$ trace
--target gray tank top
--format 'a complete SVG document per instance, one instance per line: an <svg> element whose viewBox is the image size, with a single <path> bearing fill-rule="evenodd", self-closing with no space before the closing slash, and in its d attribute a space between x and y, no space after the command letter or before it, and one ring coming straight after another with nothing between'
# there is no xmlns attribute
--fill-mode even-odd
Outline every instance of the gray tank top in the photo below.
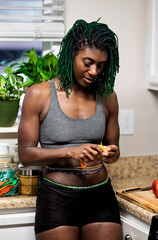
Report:
<svg viewBox="0 0 158 240"><path fill-rule="evenodd" d="M54 80L49 81L50 85L51 97L49 110L46 117L40 126L40 141L41 147L51 149L65 147L69 147L78 146L82 144L88 143L92 143L99 144L101 143L104 136L105 130L105 125L106 121L105 116L100 98L96 100L96 112L92 117L84 119L80 119L72 118L68 116L64 113L60 107L58 100L57 94L54 83Z"/></svg>

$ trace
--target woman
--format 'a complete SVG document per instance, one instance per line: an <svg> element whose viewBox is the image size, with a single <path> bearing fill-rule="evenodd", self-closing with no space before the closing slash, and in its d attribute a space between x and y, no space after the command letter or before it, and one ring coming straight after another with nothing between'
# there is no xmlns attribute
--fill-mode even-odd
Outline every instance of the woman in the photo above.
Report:
<svg viewBox="0 0 158 240"><path fill-rule="evenodd" d="M37 240L58 240L62 239L67 240L122 240L122 234L118 206L104 163L112 164L119 159L119 137L118 114L118 105L116 93L113 90L116 73L119 68L119 63L117 37L105 24L94 22L88 23L83 20L77 20L62 41L59 55L58 78L47 82L32 86L27 92L23 103L21 121L20 121L18 138L19 144L19 156L20 160L23 165L37 165L45 168L44 177L38 193L36 210L35 231ZM98 144L107 145L108 152L106 154ZM39 141L42 147L37 147ZM87 168L81 167L81 162Z"/></svg>

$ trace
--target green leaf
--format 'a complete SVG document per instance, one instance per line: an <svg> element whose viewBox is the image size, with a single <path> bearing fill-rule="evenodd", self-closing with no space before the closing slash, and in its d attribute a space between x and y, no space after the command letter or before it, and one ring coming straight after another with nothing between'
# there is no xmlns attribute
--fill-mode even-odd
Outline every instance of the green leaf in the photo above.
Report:
<svg viewBox="0 0 158 240"><path fill-rule="evenodd" d="M2 88L4 86L5 82L5 77L2 75L0 75L0 88Z"/></svg>
<svg viewBox="0 0 158 240"><path fill-rule="evenodd" d="M34 81L32 79L28 78L23 84L22 86L25 87L30 86L34 84Z"/></svg>
<svg viewBox="0 0 158 240"><path fill-rule="evenodd" d="M10 65L11 68L16 65L18 65L18 63L14 63Z"/></svg>
<svg viewBox="0 0 158 240"><path fill-rule="evenodd" d="M38 68L39 71L43 79L42 81L46 81L50 79L50 73L45 71L42 69Z"/></svg>
<svg viewBox="0 0 158 240"><path fill-rule="evenodd" d="M14 71L12 68L7 66L4 71L6 74L12 74Z"/></svg>
<svg viewBox="0 0 158 240"><path fill-rule="evenodd" d="M34 64L36 64L38 60L38 57L35 50L34 49L30 49L32 50L28 53L25 53L25 55L29 57L29 61L32 60Z"/></svg>
<svg viewBox="0 0 158 240"><path fill-rule="evenodd" d="M0 100L8 100L19 99L23 92L22 90L23 78L24 77L16 75L12 67L6 67L5 69L5 73L8 75L0 75Z"/></svg>
<svg viewBox="0 0 158 240"><path fill-rule="evenodd" d="M11 73L9 77L9 81L11 85L11 86L15 86L16 80L16 76L12 74Z"/></svg>
<svg viewBox="0 0 158 240"><path fill-rule="evenodd" d="M53 65L53 67L57 66L58 61L55 55L52 53L53 52L47 54L43 57L44 63L45 66L49 66L50 70Z"/></svg>

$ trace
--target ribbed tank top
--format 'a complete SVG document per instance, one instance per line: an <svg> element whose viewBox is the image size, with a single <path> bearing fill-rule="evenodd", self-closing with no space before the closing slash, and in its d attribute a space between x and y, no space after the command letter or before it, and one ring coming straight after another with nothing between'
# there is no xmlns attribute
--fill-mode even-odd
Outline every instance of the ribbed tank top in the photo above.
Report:
<svg viewBox="0 0 158 240"><path fill-rule="evenodd" d="M41 147L51 149L65 147L69 147L78 146L82 144L88 143L92 143L99 144L101 143L104 136L105 130L105 125L106 121L105 116L100 98L96 100L96 112L92 117L84 119L78 119L67 116L62 110L59 104L56 89L54 84L54 80L49 81L50 85L50 94L51 94L49 110L44 120L40 126L40 141Z"/></svg>

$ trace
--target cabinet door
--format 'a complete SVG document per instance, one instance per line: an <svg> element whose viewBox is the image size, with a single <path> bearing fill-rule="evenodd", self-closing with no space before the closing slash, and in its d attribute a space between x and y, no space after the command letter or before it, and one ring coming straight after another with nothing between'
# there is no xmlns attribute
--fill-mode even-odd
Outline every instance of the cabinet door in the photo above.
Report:
<svg viewBox="0 0 158 240"><path fill-rule="evenodd" d="M17 227L10 226L6 228L0 228L0 239L5 240L35 240L34 227L32 226L22 226L22 225L18 227L16 226Z"/></svg>
<svg viewBox="0 0 158 240"><path fill-rule="evenodd" d="M149 231L150 227L150 225L139 219L127 212L123 211L123 215L121 212L121 219L123 231L123 240L128 240L126 239L135 240L147 240L148 238Z"/></svg>
<svg viewBox="0 0 158 240"><path fill-rule="evenodd" d="M33 212L28 212L30 213L25 213L7 214L1 214L0 217L0 239L7 240L35 240L34 225L35 213Z"/></svg>
<svg viewBox="0 0 158 240"><path fill-rule="evenodd" d="M151 1L147 1L147 44L147 77L146 81L147 89L156 90L158 90L158 43L158 1L156 0L149 0Z"/></svg>

